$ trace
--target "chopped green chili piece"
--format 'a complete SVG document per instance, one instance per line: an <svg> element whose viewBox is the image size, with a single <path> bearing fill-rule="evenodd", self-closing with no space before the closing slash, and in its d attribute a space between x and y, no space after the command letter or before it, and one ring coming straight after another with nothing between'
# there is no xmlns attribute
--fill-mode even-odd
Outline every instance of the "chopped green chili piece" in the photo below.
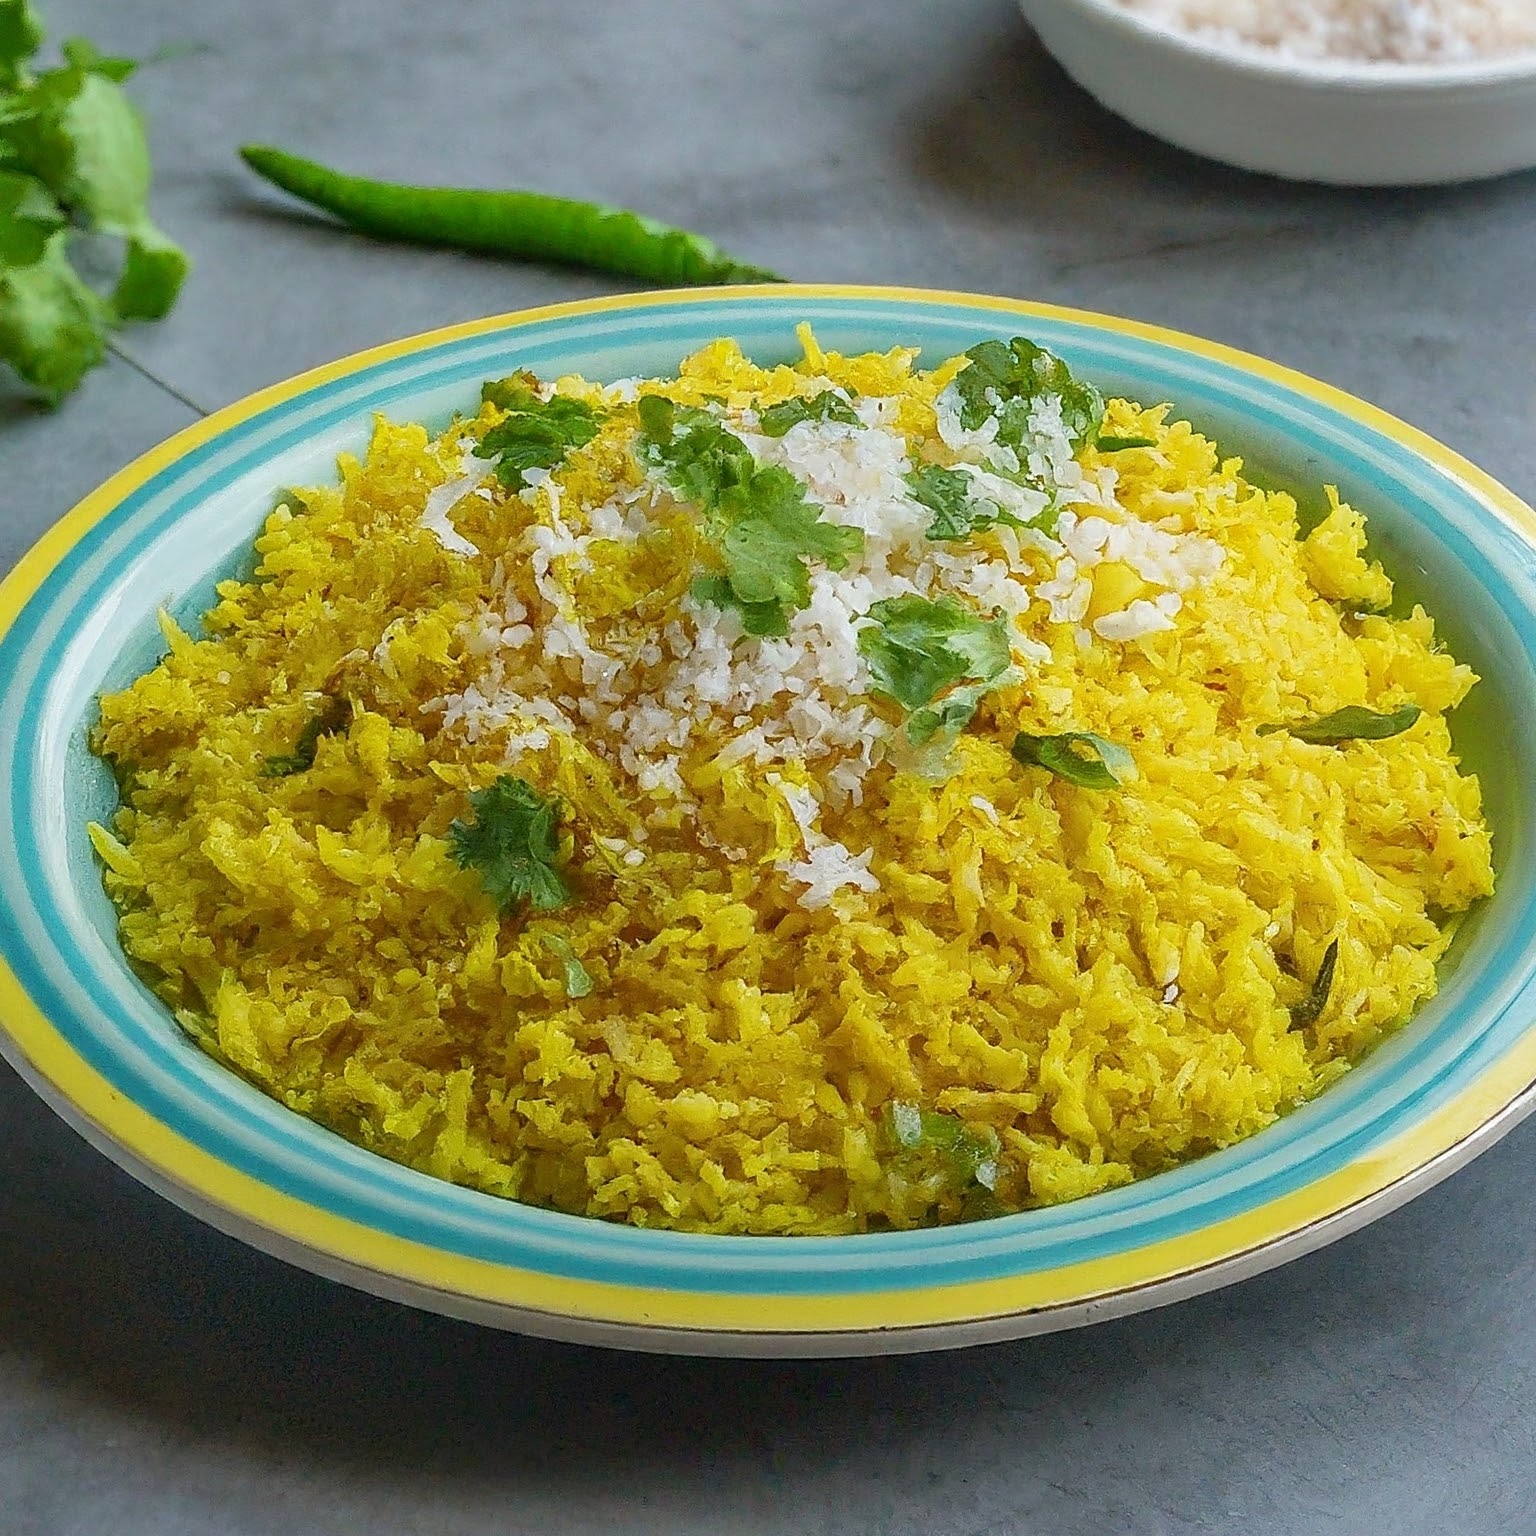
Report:
<svg viewBox="0 0 1536 1536"><path fill-rule="evenodd" d="M1050 736L1040 736L1020 732L1013 743L1012 756L1023 765L1041 767L1077 786L1106 791L1120 786L1138 777L1133 755L1125 748L1093 733L1073 732Z"/></svg>
<svg viewBox="0 0 1536 1536"><path fill-rule="evenodd" d="M950 1165L958 1184L975 1184L990 1192L996 1188L1002 1147L997 1133L990 1125L980 1132L972 1131L956 1115L924 1111L913 1103L897 1100L888 1104L886 1117L887 1129L896 1147L905 1152L935 1151L943 1155Z"/></svg>
<svg viewBox="0 0 1536 1536"><path fill-rule="evenodd" d="M1099 435L1095 441L1094 445L1100 453L1116 453L1133 449L1157 447L1157 439L1145 437L1122 437L1110 435Z"/></svg>

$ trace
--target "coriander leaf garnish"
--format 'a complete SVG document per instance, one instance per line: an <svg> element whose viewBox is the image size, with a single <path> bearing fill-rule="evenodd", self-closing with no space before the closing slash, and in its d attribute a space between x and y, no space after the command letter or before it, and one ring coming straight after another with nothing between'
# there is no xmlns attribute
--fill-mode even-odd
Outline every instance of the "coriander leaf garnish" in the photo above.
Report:
<svg viewBox="0 0 1536 1536"><path fill-rule="evenodd" d="M1258 735L1266 735L1285 731L1300 740L1314 744L1332 745L1351 740L1385 740L1405 732L1415 724L1422 714L1422 708L1410 702L1392 713L1379 713L1360 706L1347 706L1330 714L1310 721L1285 724L1269 724L1258 726Z"/></svg>
<svg viewBox="0 0 1536 1536"><path fill-rule="evenodd" d="M57 201L35 177L0 169L0 267L29 267L41 259L48 248L51 237L65 228L67 220Z"/></svg>
<svg viewBox="0 0 1536 1536"><path fill-rule="evenodd" d="M507 412L503 420L483 433L475 450L477 457L497 461L496 478L509 490L521 489L526 483L526 470L555 468L571 449L586 445L597 435L603 416L585 401L557 395L545 401L523 381L529 376L523 373L482 386L482 399Z"/></svg>
<svg viewBox="0 0 1536 1536"><path fill-rule="evenodd" d="M722 575L705 575L696 579L690 588L691 594L697 602L724 609L733 607L738 611L745 634L756 637L780 637L788 634L788 617L782 605L776 601L750 603L739 600L729 577Z"/></svg>
<svg viewBox="0 0 1536 1536"><path fill-rule="evenodd" d="M988 501L971 499L972 478L963 471L929 464L922 466L906 475L906 484L914 499L935 514L924 534L930 540L962 540L983 529L1001 524L1019 527L1027 526L1022 520Z"/></svg>
<svg viewBox="0 0 1536 1536"><path fill-rule="evenodd" d="M906 485L913 498L935 514L925 534L929 539L958 539L966 537L973 528L973 506L969 498L970 477L961 471L930 464L921 466L906 475Z"/></svg>
<svg viewBox="0 0 1536 1536"><path fill-rule="evenodd" d="M820 508L806 502L801 484L785 469L772 467L757 470L740 496L739 506L725 505L728 516L719 543L733 592L742 605L778 603L786 613L807 605L810 596L807 557L820 557L832 570L843 568L849 555L862 546L862 532L823 521Z"/></svg>
<svg viewBox="0 0 1536 1536"><path fill-rule="evenodd" d="M1325 951L1308 997L1290 1010L1292 1029L1306 1028L1317 1022L1329 1001L1333 985L1339 952L1339 940L1335 937Z"/></svg>
<svg viewBox="0 0 1536 1536"><path fill-rule="evenodd" d="M572 999L578 999L588 996L593 989L593 980L567 940L556 934L544 934L543 943L556 957L562 965L567 996Z"/></svg>
<svg viewBox="0 0 1536 1536"><path fill-rule="evenodd" d="M120 85L136 68L132 60L105 57L82 38L65 42L63 66L34 75L27 66L42 39L42 30L27 0L0 0L0 359L55 405L105 356L108 331L125 320L159 318L171 307L189 267L185 254L153 225L148 212L150 162L142 122ZM121 239L123 256L115 288L109 297L93 290L72 267L67 242L74 230L92 230Z"/></svg>
<svg viewBox="0 0 1536 1536"><path fill-rule="evenodd" d="M263 758L260 771L264 777L287 777L309 770L315 761L321 737L345 732L350 725L353 707L345 698L327 697L318 712L309 719L300 732L292 753L267 756Z"/></svg>
<svg viewBox="0 0 1536 1536"><path fill-rule="evenodd" d="M0 90L13 90L25 75L25 63L42 44L44 32L40 22L28 0L0 0Z"/></svg>
<svg viewBox="0 0 1536 1536"><path fill-rule="evenodd" d="M738 609L748 635L786 635L789 615L810 602L809 559L818 558L837 571L864 545L862 531L822 521L821 509L806 500L801 482L780 466L759 466L746 445L709 412L679 406L654 395L639 401L642 430L638 450L643 463L660 470L676 495L700 506L709 538L724 570L707 574L693 585L696 599Z"/></svg>
<svg viewBox="0 0 1536 1536"><path fill-rule="evenodd" d="M774 438L782 437L794 426L805 421L837 422L849 425L860 425L859 418L848 401L835 391L825 390L813 397L794 397L759 411L759 429L764 435Z"/></svg>
<svg viewBox="0 0 1536 1536"><path fill-rule="evenodd" d="M1138 777L1134 758L1126 748L1090 732L1072 732L1049 736L1040 736L1021 732L1016 737L1011 750L1015 759L1024 765L1041 767L1077 786L1098 790L1114 789Z"/></svg>
<svg viewBox="0 0 1536 1536"><path fill-rule="evenodd" d="M1104 398L1092 384L1077 378L1062 359L1026 338L1016 337L1006 344L997 340L984 341L965 353L971 364L955 377L954 386L961 400L960 421L965 430L974 431L995 414L999 422L998 440L1018 450L1027 434L1030 409L1039 400L1050 395L1060 399L1064 426L1075 450L1090 442L1104 421Z"/></svg>
<svg viewBox="0 0 1536 1536"><path fill-rule="evenodd" d="M918 747L933 741L946 753L970 723L983 698L997 687L1003 675L999 674L998 678L967 683L953 689L934 705L916 710L909 718L906 729L909 741Z"/></svg>
<svg viewBox="0 0 1536 1536"><path fill-rule="evenodd" d="M1002 681L1012 666L1008 617L1001 612L988 619L948 595L932 600L912 594L879 601L868 612L875 624L859 632L858 647L869 668L876 689L896 701L908 712L907 735L913 745L922 745L941 731L955 736L969 723L983 695ZM940 699L940 695L960 683L971 684Z"/></svg>
<svg viewBox="0 0 1536 1536"><path fill-rule="evenodd" d="M0 358L53 405L75 389L85 374L104 360L110 317L109 306L78 275L68 258L63 232L50 238L40 259L21 267L0 270Z"/></svg>
<svg viewBox="0 0 1536 1536"><path fill-rule="evenodd" d="M714 512L728 491L749 484L756 466L751 451L710 412L696 407L680 406L662 396L646 395L637 404L642 431L636 448L643 464L661 471L675 494L682 499L699 504L706 514Z"/></svg>
<svg viewBox="0 0 1536 1536"><path fill-rule="evenodd" d="M491 404L504 411L511 412L525 404L530 393L537 395L541 382L537 374L528 369L520 369L499 379L482 382L480 393L482 404Z"/></svg>
<svg viewBox="0 0 1536 1536"><path fill-rule="evenodd" d="M956 1116L938 1112L923 1111L916 1104L897 1100L887 1106L886 1125L890 1138L901 1151L911 1153L930 1151L940 1153L948 1163L956 1182L962 1186L973 1183L991 1192L996 1186L1002 1147L998 1133L990 1125L979 1132L972 1131Z"/></svg>
<svg viewBox="0 0 1536 1536"><path fill-rule="evenodd" d="M539 911L555 910L570 903L573 894L557 864L559 853L559 806L519 777L502 774L487 788L470 794L473 821L454 820L447 837L459 866L479 870L486 891L504 912L525 901Z"/></svg>
<svg viewBox="0 0 1536 1536"><path fill-rule="evenodd" d="M1132 449L1157 447L1157 439L1145 437L1125 437L1101 434L1095 440L1094 445L1099 452L1105 454L1116 453Z"/></svg>

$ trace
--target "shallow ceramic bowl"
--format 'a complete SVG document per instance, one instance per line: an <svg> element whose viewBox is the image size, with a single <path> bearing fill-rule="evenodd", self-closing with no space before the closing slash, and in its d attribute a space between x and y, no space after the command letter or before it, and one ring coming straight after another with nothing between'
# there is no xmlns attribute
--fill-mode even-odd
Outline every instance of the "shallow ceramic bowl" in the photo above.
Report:
<svg viewBox="0 0 1536 1536"><path fill-rule="evenodd" d="M1180 147L1241 167L1299 180L1365 186L1448 183L1491 177L1536 166L1536 51L1505 59L1438 65L1402 65L1304 61L1221 47L1152 23L1111 0L1020 0L1021 9L1047 48L1076 80L1113 112Z"/></svg>
<svg viewBox="0 0 1536 1536"><path fill-rule="evenodd" d="M0 1049L37 1091L98 1148L157 1190L214 1225L309 1269L422 1307L534 1333L658 1350L752 1354L831 1354L935 1348L1067 1327L1177 1299L1289 1260L1384 1213L1469 1160L1536 1104L1536 514L1456 455L1367 405L1250 356L1134 323L999 299L876 289L767 288L640 295L498 317L392 344L265 390L175 437L111 479L40 542L0 590ZM372 412L439 422L476 402L479 381L524 365L550 377L575 369L600 380L667 373L704 341L731 334L760 362L798 356L792 328L808 318L825 346L851 352L914 343L932 363L990 336L1032 335L1111 391L1174 404L1271 484L1295 488L1314 511L1326 480L1369 514L1374 543L1408 599L1427 597L1450 643L1485 679L1454 722L1467 763L1482 774L1497 841L1500 891L1465 924L1436 1001L1334 1088L1249 1142L1131 1186L1061 1207L947 1229L845 1238L726 1238L641 1230L527 1207L436 1181L359 1149L279 1106L194 1048L125 965L84 827L114 805L112 778L85 746L98 691L123 685L158 657L157 606L194 625L219 578L238 570L278 488L333 477L336 453L364 448Z"/></svg>

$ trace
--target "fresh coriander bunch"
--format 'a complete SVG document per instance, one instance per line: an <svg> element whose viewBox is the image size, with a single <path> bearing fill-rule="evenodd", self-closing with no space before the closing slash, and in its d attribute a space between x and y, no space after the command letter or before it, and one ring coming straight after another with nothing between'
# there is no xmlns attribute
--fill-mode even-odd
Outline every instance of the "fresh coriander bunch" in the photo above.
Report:
<svg viewBox="0 0 1536 1536"><path fill-rule="evenodd" d="M105 355L108 332L124 321L161 318L173 305L189 266L185 253L156 228L149 216L150 159L142 121L121 85L136 69L134 61L103 56L85 39L72 39L62 44L63 64L37 73L32 67L44 33L29 0L0 0L0 358L53 405L62 400ZM125 243L121 268L111 294L98 293L76 271L68 255L71 235L88 231L119 237Z"/></svg>

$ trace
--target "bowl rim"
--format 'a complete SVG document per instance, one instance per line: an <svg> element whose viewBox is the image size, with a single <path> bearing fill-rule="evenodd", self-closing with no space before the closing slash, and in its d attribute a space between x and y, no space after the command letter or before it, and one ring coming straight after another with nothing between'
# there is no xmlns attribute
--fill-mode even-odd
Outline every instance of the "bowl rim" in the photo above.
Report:
<svg viewBox="0 0 1536 1536"><path fill-rule="evenodd" d="M1026 17L1033 23L1036 12L1047 7L1074 9L1147 44L1161 46L1169 53L1271 84L1288 84L1304 89L1314 87L1347 88L1365 96L1417 89L1427 94L1470 90L1477 87L1536 85L1536 46L1513 54L1447 62L1443 64L1291 58L1253 46L1227 46L1197 33L1187 33L1126 8L1115 0L1019 0Z"/></svg>
<svg viewBox="0 0 1536 1536"><path fill-rule="evenodd" d="M74 1128L135 1176L215 1226L311 1270L429 1309L530 1332L628 1347L734 1354L848 1354L937 1348L1046 1331L1156 1306L1261 1271L1353 1230L1446 1176L1536 1108L1536 1029L1524 1022L1518 1037L1448 1101L1394 1133L1385 1146L1290 1195L1183 1237L1070 1267L938 1287L786 1296L697 1289L687 1291L564 1277L456 1254L371 1227L267 1185L179 1134L112 1086L35 1003L0 948L0 1051ZM41 537L0 584L0 644L57 565L132 492L242 422L350 375L450 344L541 325L612 315L640 320L650 308L738 302L772 311L823 300L938 307L979 316L1047 321L1153 344L1196 361L1225 365L1374 433L1430 467L1529 550L1536 550L1536 511L1465 458L1376 407L1261 357L1143 322L1022 300L916 288L774 284L628 294L527 309L421 333L340 359L246 396L153 448L104 483ZM775 1240L717 1238L705 1242L758 1244ZM584 1229L608 1224L561 1216ZM868 1241L803 1238L801 1244Z"/></svg>

